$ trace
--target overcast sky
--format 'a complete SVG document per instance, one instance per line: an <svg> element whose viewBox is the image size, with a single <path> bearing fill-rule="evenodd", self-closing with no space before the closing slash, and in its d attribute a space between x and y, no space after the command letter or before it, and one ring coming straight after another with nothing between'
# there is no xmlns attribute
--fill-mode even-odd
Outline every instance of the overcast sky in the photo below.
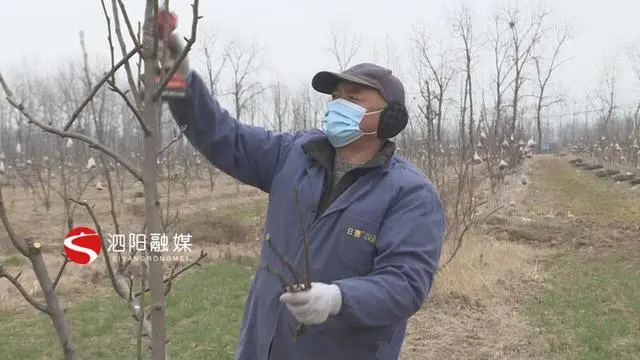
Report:
<svg viewBox="0 0 640 360"><path fill-rule="evenodd" d="M410 70L408 41L415 27L425 28L434 38L446 41L451 39L451 18L459 5L456 1L392 0L334 0L312 1L286 0L255 0L209 1L202 0L200 5L201 23L201 39L214 32L220 44L233 39L240 39L247 43L254 41L265 49L264 58L268 66L263 76L273 79L278 78L290 85L310 85L310 79L317 70L336 69L337 65L329 51L331 29L344 29L343 34L362 34L366 41L355 61L384 61L385 56L373 56L373 46L383 49L385 41L391 44L399 59L394 69L407 83L407 89L416 88L410 81L414 75ZM6 73L26 65L29 72L55 69L63 60L80 59L78 32L84 30L91 57L107 56L106 28L99 0L22 0L7 2L0 13L0 22L3 34L0 38L0 70ZM626 48L640 39L640 29L637 25L637 18L640 13L640 2L628 0L589 1L577 0L557 0L549 3L553 13L553 23L568 23L576 30L576 36L562 53L562 58L571 58L570 62L558 71L555 84L571 96L581 98L580 102L584 104L585 92L598 87L603 60L618 52L620 60L618 64L620 103L635 102L636 84L625 52ZM491 15L500 3L493 0L469 1L474 12L474 27L478 34L491 25ZM171 0L172 7L180 17L179 31L188 36L191 18L191 0ZM127 0L129 15L136 20L141 20L144 7L143 0ZM491 68L481 67L475 71L481 75L490 74Z"/></svg>

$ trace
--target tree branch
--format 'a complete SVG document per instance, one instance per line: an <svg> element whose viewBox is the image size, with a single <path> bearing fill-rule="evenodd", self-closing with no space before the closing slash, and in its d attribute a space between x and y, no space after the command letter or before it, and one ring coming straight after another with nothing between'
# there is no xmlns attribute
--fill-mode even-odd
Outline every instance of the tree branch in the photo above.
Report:
<svg viewBox="0 0 640 360"><path fill-rule="evenodd" d="M94 86L89 92L81 103L76 109L71 116L63 128L63 131L67 131L72 125L75 121L84 108L94 97L99 90L117 71L121 67L132 57L137 54L140 49L138 46L125 55L126 56L112 67L112 69L105 74ZM5 87L5 92L9 93Z"/></svg>
<svg viewBox="0 0 640 360"><path fill-rule="evenodd" d="M26 301L38 310L48 315L51 315L45 304L39 302L29 294L21 284L20 285L19 278L22 273L18 273L15 277L10 275L4 270L2 265L0 263L0 278L5 278L12 284L13 284Z"/></svg>
<svg viewBox="0 0 640 360"><path fill-rule="evenodd" d="M184 266L177 270L177 264L168 277L164 281L165 284L169 284L183 273L191 268L195 266L201 266L201 261L208 256L208 253L204 252L204 250L201 250L200 255L193 261ZM150 291L150 287L146 286L148 287L144 287L144 290L139 292L135 293L135 297L139 297L144 292Z"/></svg>

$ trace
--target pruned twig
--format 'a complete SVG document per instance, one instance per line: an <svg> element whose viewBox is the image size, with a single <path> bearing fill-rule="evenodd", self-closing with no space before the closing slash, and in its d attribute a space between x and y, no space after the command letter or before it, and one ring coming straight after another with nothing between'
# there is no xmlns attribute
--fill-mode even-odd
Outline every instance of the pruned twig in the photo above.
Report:
<svg viewBox="0 0 640 360"><path fill-rule="evenodd" d="M297 188L293 188L295 205L299 216L299 223L302 241L304 266L305 270L303 274L299 274L295 267L275 246L272 241L270 234L265 234L264 239L271 250L282 264L287 267L294 281L291 285L284 275L271 268L266 264L263 268L269 273L276 277L281 281L284 292L297 292L311 290L310 262L309 259L309 243L305 228L305 223L299 199L299 192ZM299 324L296 328L291 330L295 339L304 334L305 328L305 324Z"/></svg>
<svg viewBox="0 0 640 360"><path fill-rule="evenodd" d="M283 274L274 270L266 264L263 267L268 273L278 278L281 282L283 291L288 292L298 292L308 290L305 283L300 283L298 279L302 277L298 274L296 270L289 260L282 255L272 242L270 234L266 233L264 237L264 240L282 264L288 268L295 282L290 283ZM290 328L292 335L296 338L303 335L305 327L304 324L300 324L295 328Z"/></svg>
<svg viewBox="0 0 640 360"><path fill-rule="evenodd" d="M294 198L296 206L298 212L299 224L301 233L303 248L303 254L305 270L305 274L304 285L307 289L311 289L311 281L310 277L311 273L310 269L309 250L309 242L308 237L305 230L305 226L303 214L301 208L299 197L299 190L294 186Z"/></svg>
<svg viewBox="0 0 640 360"><path fill-rule="evenodd" d="M275 245L274 245L270 234L266 234L264 239L267 243L267 244L270 249L275 255L281 263L282 265L286 266L290 273L293 278L294 282L293 284L300 284L300 278L301 278L298 274L298 272L292 262L283 255Z"/></svg>

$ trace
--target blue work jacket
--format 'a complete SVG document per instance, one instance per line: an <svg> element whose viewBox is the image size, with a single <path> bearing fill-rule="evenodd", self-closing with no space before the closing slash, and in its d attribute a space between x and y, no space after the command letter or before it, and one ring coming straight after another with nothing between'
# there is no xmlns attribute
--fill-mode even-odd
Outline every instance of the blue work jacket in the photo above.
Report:
<svg viewBox="0 0 640 360"><path fill-rule="evenodd" d="M397 360L405 335L408 318L421 308L430 290L438 265L445 229L445 218L441 202L434 186L417 168L396 154L390 154L387 160L363 174L319 214L318 210L324 189L332 170L313 152L323 148L332 149L322 131L314 130L292 133L279 133L241 123L220 106L198 74L192 71L188 77L187 99L169 100L169 107L177 123L187 126L185 135L194 147L220 170L244 183L269 193L268 210L263 234L269 234L274 246L303 274L304 268L302 230L308 238L311 281L338 284L343 296L341 312L321 324L307 326L304 335L294 340L290 330L298 325L295 318L279 300L283 290L281 280L265 270L265 264L292 280L290 274L276 255L263 240L259 267L250 286L242 320L235 360ZM298 222L301 213L304 230Z"/></svg>

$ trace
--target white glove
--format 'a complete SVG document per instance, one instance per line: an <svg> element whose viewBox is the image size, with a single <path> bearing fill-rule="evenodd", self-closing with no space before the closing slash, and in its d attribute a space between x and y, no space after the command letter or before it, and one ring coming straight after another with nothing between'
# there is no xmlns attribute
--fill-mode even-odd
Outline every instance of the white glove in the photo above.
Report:
<svg viewBox="0 0 640 360"><path fill-rule="evenodd" d="M334 284L312 283L309 290L297 292L287 292L281 295L280 301L284 303L298 321L303 324L319 324L325 322L330 315L335 315L339 313L342 306L342 296L339 286Z"/></svg>

